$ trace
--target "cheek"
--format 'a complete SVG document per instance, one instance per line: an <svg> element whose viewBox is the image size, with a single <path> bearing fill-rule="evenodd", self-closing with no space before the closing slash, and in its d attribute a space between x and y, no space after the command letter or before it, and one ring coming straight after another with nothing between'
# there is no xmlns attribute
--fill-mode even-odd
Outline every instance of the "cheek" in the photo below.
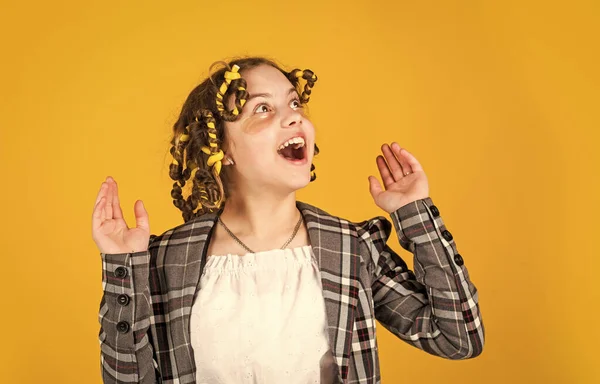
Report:
<svg viewBox="0 0 600 384"><path fill-rule="evenodd" d="M240 130L242 134L240 139L243 145L237 145L237 152L243 158L246 164L250 164L254 167L272 163L271 155L275 156L277 152L273 149L275 138L271 136L274 134L274 130L268 128L273 124L273 114L265 113L252 116L240 122Z"/></svg>
<svg viewBox="0 0 600 384"><path fill-rule="evenodd" d="M303 123L303 128L304 132L309 140L312 140L314 144L316 138L316 134L314 126L313 126L311 121L307 119L305 119Z"/></svg>
<svg viewBox="0 0 600 384"><path fill-rule="evenodd" d="M268 113L254 115L244 120L241 125L241 129L244 133L254 135L259 133L266 129L273 121L274 114Z"/></svg>

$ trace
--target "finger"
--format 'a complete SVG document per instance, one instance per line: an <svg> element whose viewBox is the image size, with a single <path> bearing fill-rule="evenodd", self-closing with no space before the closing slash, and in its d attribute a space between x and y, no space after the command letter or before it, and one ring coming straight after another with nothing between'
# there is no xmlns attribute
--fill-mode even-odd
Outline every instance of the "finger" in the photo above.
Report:
<svg viewBox="0 0 600 384"><path fill-rule="evenodd" d="M391 174L387 164L386 163L384 159L380 154L378 157L377 155L376 161L380 174L386 188L387 188L396 181L394 179Z"/></svg>
<svg viewBox="0 0 600 384"><path fill-rule="evenodd" d="M114 218L118 219L122 219L123 217L122 210L120 206L120 203L118 193L118 186L115 180L113 178L112 180L114 195L113 200L113 204L112 208L114 213Z"/></svg>
<svg viewBox="0 0 600 384"><path fill-rule="evenodd" d="M423 169L421 165L414 155L412 155L406 148L402 148L401 152L402 158L406 160L413 172L423 172Z"/></svg>
<svg viewBox="0 0 600 384"><path fill-rule="evenodd" d="M402 149L398 143L394 142L393 142L391 147L401 166L403 171L403 175L401 176L406 176L408 172L409 173L413 173L414 171L407 160L402 154Z"/></svg>
<svg viewBox="0 0 600 384"><path fill-rule="evenodd" d="M385 156L388 166L395 181L400 180L403 176L403 169L401 164L392 152L392 151L388 144L384 144L381 149Z"/></svg>
<svg viewBox="0 0 600 384"><path fill-rule="evenodd" d="M104 221L105 217L105 212L104 207L106 203L106 198L103 196L95 207L92 216L92 229L96 229L100 227Z"/></svg>
<svg viewBox="0 0 600 384"><path fill-rule="evenodd" d="M113 211L112 209L114 196L114 192L111 180L112 180L110 176L107 179L108 188L107 193L105 209L106 219L112 219L113 217Z"/></svg>
<svg viewBox="0 0 600 384"><path fill-rule="evenodd" d="M104 182L101 185L97 198L95 202L95 206L100 202L101 198L106 196L107 192L106 193L108 185L108 184Z"/></svg>
<svg viewBox="0 0 600 384"><path fill-rule="evenodd" d="M136 219L136 227L142 229L147 230L145 231L150 232L149 221L148 213L147 212L142 201L141 200L137 200L134 205L134 211Z"/></svg>
<svg viewBox="0 0 600 384"><path fill-rule="evenodd" d="M371 195L375 198L380 194L383 190L380 183L379 182L374 176L370 176L368 177L369 181L369 187Z"/></svg>

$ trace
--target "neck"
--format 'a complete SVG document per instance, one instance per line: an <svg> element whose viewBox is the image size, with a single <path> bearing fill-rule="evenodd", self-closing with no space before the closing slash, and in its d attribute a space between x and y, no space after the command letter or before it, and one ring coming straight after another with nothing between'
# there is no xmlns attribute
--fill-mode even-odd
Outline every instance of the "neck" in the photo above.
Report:
<svg viewBox="0 0 600 384"><path fill-rule="evenodd" d="M291 233L300 218L300 213L296 206L296 196L295 192L290 193L283 195L276 195L263 190L255 193L248 193L248 190L243 194L233 192L230 197L226 200L223 211L221 215L221 219L236 236L251 237L259 241L270 238L279 234L284 234Z"/></svg>

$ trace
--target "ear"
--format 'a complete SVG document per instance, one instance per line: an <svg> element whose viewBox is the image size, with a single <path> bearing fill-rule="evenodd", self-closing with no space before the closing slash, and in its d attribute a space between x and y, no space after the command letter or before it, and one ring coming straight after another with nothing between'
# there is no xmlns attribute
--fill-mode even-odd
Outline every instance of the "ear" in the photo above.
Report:
<svg viewBox="0 0 600 384"><path fill-rule="evenodd" d="M223 161L222 160L223 165L233 165L236 163L233 160L229 155L225 154Z"/></svg>

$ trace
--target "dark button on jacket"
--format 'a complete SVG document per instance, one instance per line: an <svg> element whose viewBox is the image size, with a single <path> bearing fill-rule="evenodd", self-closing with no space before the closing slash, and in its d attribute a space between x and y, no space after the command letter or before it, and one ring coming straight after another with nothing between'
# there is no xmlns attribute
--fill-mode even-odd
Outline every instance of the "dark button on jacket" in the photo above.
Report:
<svg viewBox="0 0 600 384"><path fill-rule="evenodd" d="M121 333L126 333L129 331L130 327L129 323L125 321L119 321L116 326L118 331Z"/></svg>
<svg viewBox="0 0 600 384"><path fill-rule="evenodd" d="M121 279L127 276L128 272L126 268L121 266L117 268L116 268L114 272L114 274L117 278L121 278Z"/></svg>
<svg viewBox="0 0 600 384"><path fill-rule="evenodd" d="M454 260L458 266L462 266L464 263L464 261L461 255L457 253L454 257Z"/></svg>
<svg viewBox="0 0 600 384"><path fill-rule="evenodd" d="M120 305L125 306L129 304L130 300L129 296L125 294L120 294L117 299L117 301Z"/></svg>
<svg viewBox="0 0 600 384"><path fill-rule="evenodd" d="M448 241L450 241L454 238L453 237L449 231L445 230L442 232L442 236Z"/></svg>

